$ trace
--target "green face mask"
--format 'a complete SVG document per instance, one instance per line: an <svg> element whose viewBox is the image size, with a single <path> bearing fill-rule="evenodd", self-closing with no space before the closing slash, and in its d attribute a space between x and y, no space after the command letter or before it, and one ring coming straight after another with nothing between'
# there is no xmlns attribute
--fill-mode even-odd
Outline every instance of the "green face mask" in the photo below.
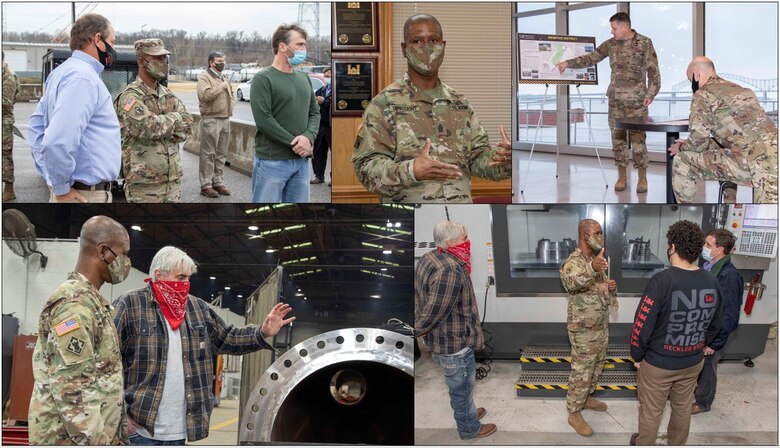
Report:
<svg viewBox="0 0 780 448"><path fill-rule="evenodd" d="M414 48L407 46L405 53L406 58L413 69L420 74L425 76L429 76L436 72L443 62L445 46L442 44L434 44L430 43L423 46Z"/></svg>
<svg viewBox="0 0 780 448"><path fill-rule="evenodd" d="M167 61L152 61L146 60L146 65L145 67L147 71L152 77L158 81L160 81L166 78L168 71L168 65Z"/></svg>
<svg viewBox="0 0 780 448"><path fill-rule="evenodd" d="M109 247L106 248L116 257L110 264L104 260L103 261L107 263L109 272L111 279L110 284L117 284L123 282L127 277L130 271L131 265L131 261L127 255L118 255Z"/></svg>
<svg viewBox="0 0 780 448"><path fill-rule="evenodd" d="M594 255L598 255L602 248L604 243L603 236L598 236L594 234L589 236L587 240L588 245L593 251Z"/></svg>

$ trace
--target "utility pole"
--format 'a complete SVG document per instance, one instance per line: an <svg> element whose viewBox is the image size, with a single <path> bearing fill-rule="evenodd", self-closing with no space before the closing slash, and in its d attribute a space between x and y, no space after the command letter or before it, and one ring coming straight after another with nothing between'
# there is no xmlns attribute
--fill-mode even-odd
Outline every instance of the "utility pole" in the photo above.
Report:
<svg viewBox="0 0 780 448"><path fill-rule="evenodd" d="M298 17L298 25L305 29L310 37L314 37L316 44L312 53L314 53L312 58L316 64L321 64L320 55L320 24L319 3L313 2L299 2Z"/></svg>
<svg viewBox="0 0 780 448"><path fill-rule="evenodd" d="M72 6L71 11L71 15L72 19L71 23L75 23L76 19L76 2L72 2L71 5Z"/></svg>

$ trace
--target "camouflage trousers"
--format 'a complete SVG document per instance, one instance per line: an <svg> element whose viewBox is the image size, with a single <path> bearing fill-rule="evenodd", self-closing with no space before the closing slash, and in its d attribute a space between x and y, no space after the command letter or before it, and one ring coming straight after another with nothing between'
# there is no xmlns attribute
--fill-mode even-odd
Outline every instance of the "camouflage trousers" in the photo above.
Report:
<svg viewBox="0 0 780 448"><path fill-rule="evenodd" d="M608 329L605 325L604 329L583 329L579 331L569 331L568 334L571 346L571 372L568 384L568 391L566 397L566 405L568 413L574 413L582 410L589 395L595 391L601 373L605 362L608 343Z"/></svg>
<svg viewBox="0 0 780 448"><path fill-rule="evenodd" d="M13 139L14 137L12 124L2 124L2 178L3 182L12 183L15 181L14 177L13 148Z"/></svg>
<svg viewBox="0 0 780 448"><path fill-rule="evenodd" d="M753 190L753 203L778 203L778 176L777 135L774 135L774 143L767 151L751 160L747 157L739 157L716 145L712 145L702 152L688 151L679 152L674 158L672 184L675 195L679 203L693 203L696 192L696 180L716 180L723 181L728 180L740 185L751 186Z"/></svg>
<svg viewBox="0 0 780 448"><path fill-rule="evenodd" d="M124 186L125 195L128 202L133 203L177 203L181 202L181 179L174 180L176 181L163 182L155 184L151 184L129 183Z"/></svg>
<svg viewBox="0 0 780 448"><path fill-rule="evenodd" d="M646 132L642 131L633 131L629 132L625 130L615 128L615 122L620 119L629 117L644 116L648 114L647 107L640 103L629 102L613 99L609 99L608 118L608 122L611 132L614 158L616 166L625 167L629 164L627 159L629 148L627 141L630 137L631 147L633 151L633 164L634 168L647 168L649 161L646 144Z"/></svg>

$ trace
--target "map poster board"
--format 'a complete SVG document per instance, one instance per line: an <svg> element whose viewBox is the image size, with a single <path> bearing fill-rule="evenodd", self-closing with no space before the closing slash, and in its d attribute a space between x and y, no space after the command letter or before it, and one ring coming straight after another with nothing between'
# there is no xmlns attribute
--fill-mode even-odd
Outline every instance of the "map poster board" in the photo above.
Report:
<svg viewBox="0 0 780 448"><path fill-rule="evenodd" d="M598 85L597 66L578 69L567 68L562 74L556 67L558 63L595 51L595 37L589 37L558 35L528 34L518 33L518 62L519 84L569 84Z"/></svg>

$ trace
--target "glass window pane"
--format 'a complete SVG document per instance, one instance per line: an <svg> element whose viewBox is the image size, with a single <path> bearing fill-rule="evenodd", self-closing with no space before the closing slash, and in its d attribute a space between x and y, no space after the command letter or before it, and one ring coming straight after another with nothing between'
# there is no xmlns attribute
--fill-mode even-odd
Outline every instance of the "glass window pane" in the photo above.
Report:
<svg viewBox="0 0 780 448"><path fill-rule="evenodd" d="M595 145L605 147L611 147L611 134L608 124L608 104L606 94L610 81L611 71L608 57L598 64L597 72L599 81L599 85L584 85L579 88L582 95L581 101L574 86L569 86L570 98L569 102L572 113L570 119L570 143L577 145ZM597 46L611 38L609 18L616 13L616 5L608 5L599 7L569 11L569 35L595 37ZM588 122L593 132L592 141L588 131ZM581 114L583 108L588 114Z"/></svg>
<svg viewBox="0 0 780 448"><path fill-rule="evenodd" d="M531 206L509 205L507 209L507 228L512 230L508 234L511 278L560 278L559 267L577 247L577 227L580 220L588 216L588 205L567 205ZM594 205L595 210L602 208Z"/></svg>
<svg viewBox="0 0 780 448"><path fill-rule="evenodd" d="M556 4L553 2L536 2L528 3L522 2L524 3L517 2L516 4L518 13L523 12L533 11L543 9L553 8Z"/></svg>
<svg viewBox="0 0 780 448"><path fill-rule="evenodd" d="M630 12L633 28L639 33L651 39L658 56L661 79L661 90L649 108L649 115L656 116L683 118L689 116L691 90L686 75L687 66L692 58L692 17L693 9L691 3L630 3ZM665 134L657 132L647 132L647 145L649 151L665 151Z"/></svg>
<svg viewBox="0 0 780 448"><path fill-rule="evenodd" d="M716 70L721 77L747 88L754 90L759 100L767 111L776 111L778 97L777 78L778 26L777 22L778 8L777 3L706 3L705 8L705 54L713 60ZM728 23L728 32L724 32L724 25Z"/></svg>
<svg viewBox="0 0 780 448"><path fill-rule="evenodd" d="M556 126L556 89L553 85L548 89L543 108L542 104L545 90L545 85L518 84L517 94L518 98L518 140L522 142L532 142L537 132L537 126L539 122L539 114L542 113L542 126L539 128L537 142L550 143L556 143L557 139ZM543 15L518 19L518 33L549 34L555 34L555 23L554 14L545 14Z"/></svg>

